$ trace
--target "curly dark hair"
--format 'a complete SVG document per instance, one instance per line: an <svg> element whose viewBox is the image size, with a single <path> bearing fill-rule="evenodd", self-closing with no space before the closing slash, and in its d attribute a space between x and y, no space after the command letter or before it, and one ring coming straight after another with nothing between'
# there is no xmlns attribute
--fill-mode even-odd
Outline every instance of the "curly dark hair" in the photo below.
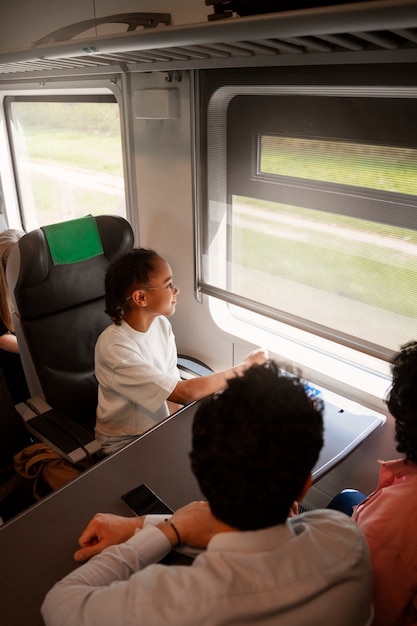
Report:
<svg viewBox="0 0 417 626"><path fill-rule="evenodd" d="M150 249L138 248L130 251L122 255L112 262L107 271L105 281L106 312L111 318L115 324L120 325L124 315L125 311L129 309L130 303L129 297L134 290L147 285L155 271L156 262L160 257L155 251Z"/></svg>
<svg viewBox="0 0 417 626"><path fill-rule="evenodd" d="M323 444L323 402L319 399L311 399L307 394L304 383L286 367L287 371L281 370L275 362L271 361L264 365L253 365L241 376L231 379L224 391L209 397L201 402L194 417L191 459L192 469L214 515L220 520L240 530L260 529L285 522L291 505L300 493L318 457Z"/></svg>
<svg viewBox="0 0 417 626"><path fill-rule="evenodd" d="M406 459L417 464L417 342L413 340L401 346L400 351L393 356L391 363L392 383L387 395L386 402L388 408L395 421L395 436L397 443L396 450L404 454Z"/></svg>

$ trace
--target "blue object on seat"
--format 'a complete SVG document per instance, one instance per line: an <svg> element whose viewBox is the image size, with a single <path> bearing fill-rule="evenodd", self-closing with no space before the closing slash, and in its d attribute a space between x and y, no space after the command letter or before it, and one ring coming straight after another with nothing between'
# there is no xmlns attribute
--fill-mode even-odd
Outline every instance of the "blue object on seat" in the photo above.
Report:
<svg viewBox="0 0 417 626"><path fill-rule="evenodd" d="M331 502L327 505L326 509L327 508L338 510L342 512L351 517L353 513L354 507L360 504L367 496L359 491L352 489L345 489L334 497Z"/></svg>

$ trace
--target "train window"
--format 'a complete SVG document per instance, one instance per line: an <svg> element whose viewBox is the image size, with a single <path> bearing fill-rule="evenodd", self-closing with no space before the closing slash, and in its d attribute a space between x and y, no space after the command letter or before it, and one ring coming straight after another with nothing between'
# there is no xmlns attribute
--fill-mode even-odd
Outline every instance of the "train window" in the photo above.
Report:
<svg viewBox="0 0 417 626"><path fill-rule="evenodd" d="M386 362L399 345L414 336L417 302L411 295L417 282L417 133L412 122L416 93L411 89L402 91L403 97L392 97L389 88L376 94L363 88L323 88L280 86L217 85L206 98L205 125L206 138L201 140L207 160L207 176L202 202L202 239L199 272L199 290L227 303L230 315L238 322L245 321L308 344L338 353L341 346Z"/></svg>
<svg viewBox="0 0 417 626"><path fill-rule="evenodd" d="M87 214L104 214L108 213L126 216L119 105L113 95L95 95L91 96L47 96L43 97L15 96L5 97L5 110L16 175L22 222L27 230L43 225L80 217Z"/></svg>
<svg viewBox="0 0 417 626"><path fill-rule="evenodd" d="M260 135L257 156L259 160L257 173L300 178L312 181L319 181L386 191L393 191L417 196L417 180L415 176L415 168L416 149L393 147L350 142L337 142L329 140L307 139L266 135Z"/></svg>

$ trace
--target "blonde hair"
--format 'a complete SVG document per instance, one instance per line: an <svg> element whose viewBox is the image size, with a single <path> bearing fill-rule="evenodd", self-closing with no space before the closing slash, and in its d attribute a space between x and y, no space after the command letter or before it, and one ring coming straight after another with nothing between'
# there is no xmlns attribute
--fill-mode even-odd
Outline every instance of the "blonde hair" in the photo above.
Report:
<svg viewBox="0 0 417 626"><path fill-rule="evenodd" d="M24 232L16 229L9 229L0 233L0 318L9 330L13 332L14 328L12 317L12 306L10 298L9 291L6 279L6 267L10 252L15 243L25 234Z"/></svg>

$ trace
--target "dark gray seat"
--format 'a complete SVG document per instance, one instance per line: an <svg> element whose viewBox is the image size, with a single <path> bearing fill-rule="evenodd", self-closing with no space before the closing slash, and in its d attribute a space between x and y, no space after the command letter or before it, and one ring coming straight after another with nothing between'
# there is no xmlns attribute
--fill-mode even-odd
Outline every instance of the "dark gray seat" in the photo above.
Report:
<svg viewBox="0 0 417 626"><path fill-rule="evenodd" d="M105 311L105 274L110 263L118 256L133 248L134 238L131 226L120 216L91 216L38 229L25 234L11 251L7 267L7 278L15 312L15 328L19 343L22 361L31 396L40 398L53 408L52 412L41 402L35 404L34 412L43 414L36 418L27 408L18 406L27 421L27 425L37 436L65 454L76 441L83 450L87 441L94 442L93 434L97 401L97 383L94 373L94 347L98 336L111 321ZM84 456L82 454L70 459L75 461ZM95 451L94 444L90 451Z"/></svg>
<svg viewBox="0 0 417 626"><path fill-rule="evenodd" d="M11 296L15 309L15 328L19 343L22 361L31 396L28 401L17 406L29 429L36 438L46 442L58 452L75 463L99 451L99 446L93 437L97 403L97 382L94 372L94 348L98 336L112 322L105 312L105 277L109 264L117 257L133 248L134 240L132 229L124 218L113 216L87 217L41 228L30 232L22 237L11 252L7 267L7 278ZM211 369L192 357L179 354L178 365L182 378L212 373Z"/></svg>

